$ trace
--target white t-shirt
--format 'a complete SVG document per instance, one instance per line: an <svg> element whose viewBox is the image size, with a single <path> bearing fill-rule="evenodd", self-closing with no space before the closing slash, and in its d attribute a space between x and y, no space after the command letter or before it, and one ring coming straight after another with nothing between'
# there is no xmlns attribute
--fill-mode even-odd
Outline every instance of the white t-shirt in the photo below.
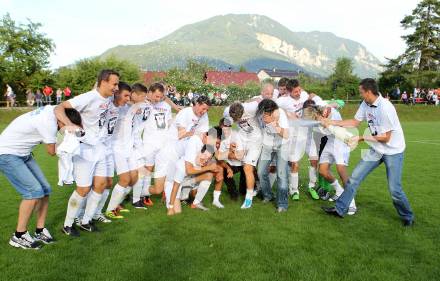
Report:
<svg viewBox="0 0 440 281"><path fill-rule="evenodd" d="M283 138L276 132L275 127L274 127L270 124L266 124L263 122L261 122L263 127L262 129L263 133L263 145L272 147L276 147L282 144L282 143L286 143L288 142L288 138ZM279 109L279 118L278 122L280 127L285 130L289 130L289 125L287 116L283 109ZM286 131L286 134L288 134L288 131Z"/></svg>
<svg viewBox="0 0 440 281"><path fill-rule="evenodd" d="M256 114L258 107L258 102L256 101L246 103L242 103L244 110L243 114L240 120L236 122L239 128L239 132L240 136L244 142L257 142L261 141L262 137L261 127L257 119ZM229 116L229 106L226 113L225 111L226 116Z"/></svg>
<svg viewBox="0 0 440 281"><path fill-rule="evenodd" d="M327 147L327 146L331 148L333 152L337 153L341 153L345 151L350 151L350 149L348 145L341 140L337 138L333 134L329 133L325 128L324 131L326 133L327 137L327 141L325 146ZM332 108L331 107L331 112L329 118L330 120L334 120L337 121L342 120L341 114L336 109Z"/></svg>
<svg viewBox="0 0 440 281"><path fill-rule="evenodd" d="M115 119L109 120L108 112L114 108L116 108L113 103L112 98L106 98L101 96L97 90L93 90L77 96L69 100L68 100L72 107L76 109L81 114L83 126L86 134L83 142L93 146L100 143L104 144L107 140L108 136L108 132L112 132L116 123L117 118Z"/></svg>
<svg viewBox="0 0 440 281"><path fill-rule="evenodd" d="M58 131L57 120L54 113L54 106L47 105L22 115L13 120L1 134L0 137L0 154L9 154L21 156L25 156L29 155L34 147L40 143L51 144L55 144L57 132Z"/></svg>
<svg viewBox="0 0 440 281"><path fill-rule="evenodd" d="M236 146L235 150L244 152L244 149L243 144L239 135L237 131L231 129L231 133L228 138L225 139L221 141L219 149L219 152L222 153L228 152L229 154L231 144L235 144ZM226 159L226 161L229 165L234 166L241 166L242 162L240 160L232 159Z"/></svg>
<svg viewBox="0 0 440 281"><path fill-rule="evenodd" d="M385 133L391 130L391 138L388 143L374 142L368 141L367 143L377 152L381 154L390 155L401 153L405 150L405 141L403 131L395 109L389 100L385 99L380 95L370 107L364 100L355 115L355 119L359 121L367 121L370 132L372 136Z"/></svg>
<svg viewBox="0 0 440 281"><path fill-rule="evenodd" d="M194 130L195 134L206 133L209 129L209 121L207 112L203 116L199 117L195 115L192 107L188 107L183 109L176 115L175 120L172 126L171 131L172 129L172 135L174 135L177 139L178 131L177 127L181 127L185 128L186 132L191 132L189 131Z"/></svg>
<svg viewBox="0 0 440 281"><path fill-rule="evenodd" d="M301 109L302 109L304 103L308 98L308 94L304 92L301 92L300 98L296 99L293 98L289 95L278 98L277 102L278 106L286 112L292 114L294 113L300 119L302 115L302 111L297 111ZM295 136L307 134L307 128L300 128L297 126L291 126L292 129L289 132L291 136Z"/></svg>
<svg viewBox="0 0 440 281"><path fill-rule="evenodd" d="M154 143L155 144L165 143L170 139L169 130L170 122L172 118L172 110L170 106L166 102L162 101L155 104L151 104L151 109L149 117L146 121L144 125L144 131L143 140L144 144Z"/></svg>
<svg viewBox="0 0 440 281"><path fill-rule="evenodd" d="M198 162L197 164L197 157L201 150L204 144L199 136L191 136L187 141L185 145L185 152L184 157L183 157L186 162L190 162L194 167L200 167Z"/></svg>

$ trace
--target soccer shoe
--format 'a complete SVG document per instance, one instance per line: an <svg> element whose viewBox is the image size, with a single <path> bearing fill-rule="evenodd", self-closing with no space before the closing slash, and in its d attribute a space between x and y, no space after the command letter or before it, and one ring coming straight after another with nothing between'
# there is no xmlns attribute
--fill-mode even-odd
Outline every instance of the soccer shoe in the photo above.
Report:
<svg viewBox="0 0 440 281"><path fill-rule="evenodd" d="M250 199L245 199L241 207L241 209L248 209L252 207L252 200Z"/></svg>
<svg viewBox="0 0 440 281"><path fill-rule="evenodd" d="M336 194L332 196L328 199L329 202L333 202L338 200L339 199L339 195L336 195Z"/></svg>
<svg viewBox="0 0 440 281"><path fill-rule="evenodd" d="M278 207L277 209L277 213L280 213L287 212L287 208L282 207Z"/></svg>
<svg viewBox="0 0 440 281"><path fill-rule="evenodd" d="M298 192L294 192L291 197L293 201L298 201L299 199L299 193Z"/></svg>
<svg viewBox="0 0 440 281"><path fill-rule="evenodd" d="M117 211L119 210L114 210L112 211L107 211L105 214L106 217L110 219L121 219L125 218Z"/></svg>
<svg viewBox="0 0 440 281"><path fill-rule="evenodd" d="M402 223L404 227L412 227L414 224L414 220L403 220Z"/></svg>
<svg viewBox="0 0 440 281"><path fill-rule="evenodd" d="M129 209L125 208L126 207L122 204L121 204L115 209L119 212L129 213L130 211Z"/></svg>
<svg viewBox="0 0 440 281"><path fill-rule="evenodd" d="M15 232L12 236L9 241L9 245L10 245L17 248L28 249L32 249L37 250L41 248L41 246L33 237L32 239L31 235L30 235L28 231L19 238L15 236Z"/></svg>
<svg viewBox="0 0 440 281"><path fill-rule="evenodd" d="M35 233L34 235L34 239L37 241L39 241L45 244L50 244L55 242L55 241L49 232L46 228L43 228L43 231L39 233Z"/></svg>
<svg viewBox="0 0 440 281"><path fill-rule="evenodd" d="M105 223L111 223L112 221L106 218L103 214L98 214L100 215L96 215L92 218L94 222L95 221Z"/></svg>
<svg viewBox="0 0 440 281"><path fill-rule="evenodd" d="M72 225L71 227L67 226L64 226L61 231L66 235L74 237L79 237L80 235L79 231Z"/></svg>
<svg viewBox="0 0 440 281"><path fill-rule="evenodd" d="M319 200L319 196L316 191L313 187L309 187L308 190L309 193L312 198L312 199L317 200Z"/></svg>
<svg viewBox="0 0 440 281"><path fill-rule="evenodd" d="M347 215L351 215L350 216L355 214L357 212L357 208L355 207L349 207L347 214Z"/></svg>
<svg viewBox="0 0 440 281"><path fill-rule="evenodd" d="M147 208L142 201L143 200L140 200L132 204L134 208L138 209L142 209L146 210Z"/></svg>
<svg viewBox="0 0 440 281"><path fill-rule="evenodd" d="M201 203L196 204L192 203L194 204L191 204L191 208L194 209L199 209L203 211L206 211L210 210L206 207L200 202Z"/></svg>
<svg viewBox="0 0 440 281"><path fill-rule="evenodd" d="M330 215L336 216L337 217L342 218L344 217L340 215L337 211L335 207L323 207L325 206L321 207L323 211Z"/></svg>
<svg viewBox="0 0 440 281"><path fill-rule="evenodd" d="M81 230L91 232L97 232L98 230L97 228L91 220L89 223L85 224L81 224L80 227Z"/></svg>
<svg viewBox="0 0 440 281"><path fill-rule="evenodd" d="M79 227L81 224L81 219L79 218L75 218L74 220L74 224Z"/></svg>
<svg viewBox="0 0 440 281"><path fill-rule="evenodd" d="M149 207L153 206L154 204L150 197L151 196L145 196L143 199L144 206L145 205Z"/></svg>
<svg viewBox="0 0 440 281"><path fill-rule="evenodd" d="M212 205L213 205L218 208L223 209L224 207L225 206L218 201L213 201Z"/></svg>

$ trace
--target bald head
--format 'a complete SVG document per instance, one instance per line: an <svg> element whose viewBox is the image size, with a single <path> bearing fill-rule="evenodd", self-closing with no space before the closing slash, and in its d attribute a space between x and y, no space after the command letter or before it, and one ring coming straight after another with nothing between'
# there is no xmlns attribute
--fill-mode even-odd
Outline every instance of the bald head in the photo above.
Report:
<svg viewBox="0 0 440 281"><path fill-rule="evenodd" d="M261 96L265 99L272 99L274 90L274 86L270 83L266 83L262 85Z"/></svg>

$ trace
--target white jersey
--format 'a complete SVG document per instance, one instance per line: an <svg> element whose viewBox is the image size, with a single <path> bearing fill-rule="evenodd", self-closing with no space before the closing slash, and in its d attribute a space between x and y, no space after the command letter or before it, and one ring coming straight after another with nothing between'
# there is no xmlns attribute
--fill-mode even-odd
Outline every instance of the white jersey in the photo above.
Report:
<svg viewBox="0 0 440 281"><path fill-rule="evenodd" d="M204 144L199 136L191 136L186 143L185 148L185 153L183 157L185 161L190 163L195 167L201 168L200 167L199 163L197 163L197 157L201 150Z"/></svg>
<svg viewBox="0 0 440 281"><path fill-rule="evenodd" d="M194 131L195 134L206 133L209 129L209 119L207 113L200 117L195 115L192 107L188 107L183 109L176 115L175 120L172 126L171 130L173 130L172 135L176 136L177 140L178 130L179 127L185 128L186 132Z"/></svg>
<svg viewBox="0 0 440 281"><path fill-rule="evenodd" d="M288 138L283 138L276 132L275 127L272 126L272 124L266 124L262 121L263 141L263 145L273 147L275 147L288 142ZM288 134L289 126L288 119L286 114L283 109L279 109L279 118L278 123L280 127L286 131L286 134Z"/></svg>
<svg viewBox="0 0 440 281"><path fill-rule="evenodd" d="M226 139L222 140L220 144L219 151L221 153L229 152L230 150L231 144L235 144L236 147L235 150L244 152L244 149L243 144L240 137L239 136L238 132L231 130L231 134ZM232 166L241 166L242 164L243 163L239 160L231 159L225 159L228 164Z"/></svg>
<svg viewBox="0 0 440 281"><path fill-rule="evenodd" d="M93 90L77 96L69 100L68 101L74 109L75 109L81 114L83 126L86 134L83 142L91 146L95 146L100 143L105 144L109 136L109 132L112 132L117 119L110 119L109 109L113 112L115 107L112 98L106 98L101 96L97 90Z"/></svg>
<svg viewBox="0 0 440 281"><path fill-rule="evenodd" d="M172 118L172 110L170 106L166 102L162 101L155 104L151 104L150 107L151 110L149 116L144 124L144 128L143 141L144 145L155 144L164 145L170 138L169 128L170 126L170 122Z"/></svg>
<svg viewBox="0 0 440 281"><path fill-rule="evenodd" d="M20 156L25 156L29 155L34 147L41 143L50 144L55 144L57 132L58 131L57 120L54 113L54 106L47 105L22 115L13 120L0 135L0 154L10 154Z"/></svg>
<svg viewBox="0 0 440 281"><path fill-rule="evenodd" d="M335 135L331 134L327 134L327 142L325 146L327 147L336 153L344 152L348 150L349 151L350 149L348 145L341 140L335 137ZM331 114L329 117L330 120L342 120L342 118L340 114L336 109L332 108L331 110Z"/></svg>
<svg viewBox="0 0 440 281"><path fill-rule="evenodd" d="M240 136L244 142L257 142L261 141L262 137L261 127L258 120L256 116L258 105L258 101L253 101L246 103L242 103L244 110L242 117L236 122L239 128L239 132ZM225 112L229 117L229 106Z"/></svg>

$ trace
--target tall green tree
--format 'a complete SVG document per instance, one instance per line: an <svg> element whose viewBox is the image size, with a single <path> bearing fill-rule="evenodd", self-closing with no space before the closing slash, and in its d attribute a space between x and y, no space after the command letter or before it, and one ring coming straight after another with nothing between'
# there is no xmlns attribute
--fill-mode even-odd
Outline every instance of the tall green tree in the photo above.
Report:
<svg viewBox="0 0 440 281"><path fill-rule="evenodd" d="M84 59L77 62L74 65L60 68L55 73L55 86L62 88L69 86L74 94L80 94L91 90L95 83L98 73L103 69L112 69L118 71L121 76L120 80L128 83L141 82L141 73L137 65L131 63L114 57L110 57L105 59L94 58Z"/></svg>
<svg viewBox="0 0 440 281"><path fill-rule="evenodd" d="M385 71L381 74L380 83L380 87L388 89L399 86L407 88L418 87L436 87L440 86L440 1L436 0L423 0L417 6L410 15L405 16L400 23L404 30L411 30L412 32L401 37L405 40L407 47L405 52L396 58L388 60Z"/></svg>
<svg viewBox="0 0 440 281"><path fill-rule="evenodd" d="M40 75L43 70L49 65L49 55L54 51L55 46L52 40L46 37L44 33L40 32L41 24L30 21L25 24L18 24L11 18L9 14L5 14L0 20L0 88L3 89L6 83L12 85L16 93L24 92L28 85L29 81L33 79L33 75Z"/></svg>
<svg viewBox="0 0 440 281"><path fill-rule="evenodd" d="M359 78L353 72L353 63L350 58L341 57L343 58L338 58L334 69L333 73L329 76L327 81L329 89L333 94L332 95L333 98L340 98L344 99L356 96L358 91Z"/></svg>

